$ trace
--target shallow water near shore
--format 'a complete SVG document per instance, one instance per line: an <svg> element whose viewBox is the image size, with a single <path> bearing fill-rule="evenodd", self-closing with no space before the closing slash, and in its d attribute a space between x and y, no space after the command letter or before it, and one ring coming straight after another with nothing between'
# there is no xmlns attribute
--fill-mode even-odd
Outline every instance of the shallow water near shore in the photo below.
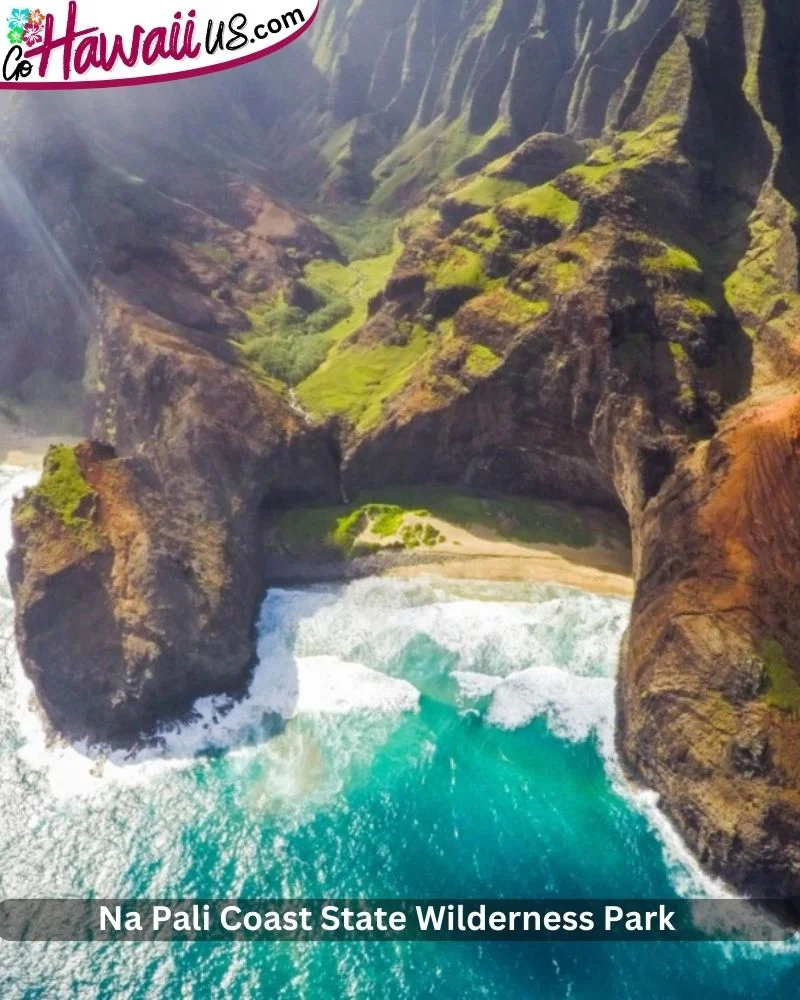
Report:
<svg viewBox="0 0 800 1000"><path fill-rule="evenodd" d="M198 719L137 756L90 754L83 748L47 745L11 644L9 593L3 578L0 589L0 858L0 897L83 895L143 897L670 897L724 892L699 872L647 795L630 793L619 773L613 746L613 676L629 609L627 602L554 586L427 579L370 579L337 587L273 591L265 602L260 627L260 661L248 699L231 708L218 699L198 703ZM706 944L346 944L185 946L17 945L0 942L0 997L228 997L451 996L684 998L707 990L724 997L751 997L791 988L800 978L800 955L792 948ZM0 467L0 554L9 546L10 499L33 475ZM288 720L275 736L274 713Z"/></svg>

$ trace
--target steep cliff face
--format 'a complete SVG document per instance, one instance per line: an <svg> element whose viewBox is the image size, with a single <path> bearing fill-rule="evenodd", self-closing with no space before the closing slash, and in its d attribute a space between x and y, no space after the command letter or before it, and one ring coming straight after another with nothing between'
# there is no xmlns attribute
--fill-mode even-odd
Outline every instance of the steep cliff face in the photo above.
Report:
<svg viewBox="0 0 800 1000"><path fill-rule="evenodd" d="M303 214L274 199L268 183L269 150L264 133L286 107L285 89L275 85L284 72L293 77L292 97L300 101L318 81L305 48L295 47L275 62L267 59L244 70L166 87L75 93L0 93L0 252L3 264L0 275L0 392L16 389L31 376L46 370L64 381L80 381L85 371L87 350L98 323L96 283L124 299L195 331L227 338L250 327L245 313L256 297L279 285L313 256L336 257L338 250Z"/></svg>
<svg viewBox="0 0 800 1000"><path fill-rule="evenodd" d="M619 691L621 751L635 775L662 794L661 803L707 867L758 899L796 898L800 889L800 774L798 770L800 691L800 637L795 613L800 597L796 569L800 523L795 505L800 474L800 394L757 400L730 418L721 432L691 455L645 512L640 534L641 564L636 598Z"/></svg>
<svg viewBox="0 0 800 1000"><path fill-rule="evenodd" d="M17 636L23 663L54 726L71 738L129 745L159 723L186 714L196 698L212 693L243 693L254 658L254 625L265 585L259 520L265 509L291 502L337 499L336 466L321 433L308 428L283 400L235 367L190 344L165 324L158 332L118 314L108 318L100 365L115 406L120 450L97 444L52 450L41 484L18 501L14 513L14 550L10 562L10 579L17 606Z"/></svg>
<svg viewBox="0 0 800 1000"><path fill-rule="evenodd" d="M454 169L463 175L539 132L569 133L579 138L598 137L613 120L627 76L676 7L676 0L463 0L445 5L436 0L405 0L391 5L335 0L323 6L313 32L314 64L329 86L323 98L318 93L294 115L286 115L273 131L277 142L284 141L293 172L307 186L318 186L327 197L371 198L378 205L403 204L429 182ZM304 139L303 153L292 159L287 147L299 130Z"/></svg>
<svg viewBox="0 0 800 1000"><path fill-rule="evenodd" d="M501 119L517 140L541 131L576 133L580 137L600 134L607 122L612 96L622 85L644 48L675 8L674 0L599 0L590 4L580 0L523 2L519 0L465 0L444 6L429 0L408 0L388 8L337 0L323 9L315 43L315 65L334 80L331 108L346 117L370 112L384 115L400 133L412 126L425 128L441 115L445 123L463 115L472 133L485 133Z"/></svg>
<svg viewBox="0 0 800 1000"><path fill-rule="evenodd" d="M94 261L88 229L74 206L75 195L90 156L82 137L75 134L64 120L58 95L45 104L37 102L27 97L0 103L0 301L4 304L0 316L0 392L16 387L38 369L58 372L66 381L81 379L83 358L92 327L90 300L86 290Z"/></svg>
<svg viewBox="0 0 800 1000"><path fill-rule="evenodd" d="M800 662L791 610L798 598L792 570L800 539L791 505L797 470L798 357L797 116L795 99L800 17L780 5L698 1L675 4L610 99L606 133L599 143L541 134L465 181L452 183L405 222L405 249L367 324L299 388L303 400L343 426L344 479L350 492L380 483L435 481L527 491L625 508L632 528L638 587L619 688L619 745L630 775L661 792L663 806L707 867L746 892L765 897L798 895L800 869L795 851L800 785L796 762ZM379 350L399 352L390 380L366 401L330 391L338 376L373 362Z"/></svg>
<svg viewBox="0 0 800 1000"><path fill-rule="evenodd" d="M270 196L254 154L254 120L247 109L248 78L234 80L173 89L163 99L137 91L117 97L114 129L108 95L82 95L54 103L47 94L5 101L10 123L0 163L8 182L2 202L10 264L3 275L6 324L0 338L0 388L12 389L48 370L60 379L84 380L86 426L96 444L54 452L41 486L24 497L16 509L11 579L17 605L17 636L22 659L52 723L67 736L128 745L160 722L185 713L199 695L243 691L254 658L253 626L265 585L259 527L264 508L339 496L338 471L324 432L306 427L282 391L250 371L236 338L250 328L252 307L296 278L309 259L339 256L335 244L308 219ZM232 104L240 109L236 123L219 113L218 143L209 151L201 121Z"/></svg>

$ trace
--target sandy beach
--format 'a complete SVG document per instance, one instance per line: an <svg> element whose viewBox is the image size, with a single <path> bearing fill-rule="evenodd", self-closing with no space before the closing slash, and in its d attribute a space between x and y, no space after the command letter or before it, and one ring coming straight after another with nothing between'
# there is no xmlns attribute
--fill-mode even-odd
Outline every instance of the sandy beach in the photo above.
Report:
<svg viewBox="0 0 800 1000"><path fill-rule="evenodd" d="M523 556L516 557L502 556L486 556L458 558L442 558L422 564L393 567L385 575L407 578L432 575L458 579L515 582L530 582L553 583L580 589L597 595L633 599L634 585L632 577L600 570L571 561L563 556L544 551L531 550Z"/></svg>
<svg viewBox="0 0 800 1000"><path fill-rule="evenodd" d="M632 598L634 591L629 550L615 541L582 549L565 546L531 545L505 540L483 529L472 530L435 519L428 519L447 539L417 564L397 565L388 570L386 575L410 577L434 574L450 578L500 581L551 582L578 588L601 595Z"/></svg>
<svg viewBox="0 0 800 1000"><path fill-rule="evenodd" d="M567 546L531 545L505 539L482 527L467 528L427 516L423 521L438 530L445 540L433 550L419 550L419 558L399 561L392 559L381 571L384 575L408 578L433 574L448 578L499 581L550 582L577 588L601 595L632 598L634 590L629 551L616 537L590 547L576 548ZM43 458L53 442L76 444L78 439L29 434L0 426L0 464L41 470ZM396 538L379 538L366 531L360 540L390 546ZM405 523L413 523L420 519L410 515Z"/></svg>
<svg viewBox="0 0 800 1000"><path fill-rule="evenodd" d="M49 447L54 443L77 444L79 439L68 436L42 435L29 434L0 425L0 464L10 465L21 468L41 469L43 460Z"/></svg>

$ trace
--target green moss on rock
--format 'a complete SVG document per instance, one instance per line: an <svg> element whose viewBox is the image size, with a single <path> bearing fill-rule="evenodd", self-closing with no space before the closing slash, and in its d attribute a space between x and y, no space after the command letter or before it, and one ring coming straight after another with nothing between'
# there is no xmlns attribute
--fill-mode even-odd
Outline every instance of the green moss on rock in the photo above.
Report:
<svg viewBox="0 0 800 1000"><path fill-rule="evenodd" d="M685 348L678 342L670 342L670 351L676 362L681 363L688 361L688 357Z"/></svg>
<svg viewBox="0 0 800 1000"><path fill-rule="evenodd" d="M28 523L35 519L37 510L43 508L52 514L84 544L90 546L97 542L97 532L90 518L86 516L96 495L94 491L85 479L80 469L74 448L62 445L51 447L45 459L42 477L38 485L26 491L15 512L15 517L19 523Z"/></svg>
<svg viewBox="0 0 800 1000"><path fill-rule="evenodd" d="M524 215L546 219L559 225L567 227L573 224L577 219L579 208L578 202L566 195L552 184L546 184L531 189L521 194L506 199L503 203L504 208Z"/></svg>
<svg viewBox="0 0 800 1000"><path fill-rule="evenodd" d="M465 287L479 289L485 287L487 281L480 255L472 251L459 246L450 246L448 255L436 268L432 277L432 283L434 287L441 289L453 287Z"/></svg>
<svg viewBox="0 0 800 1000"><path fill-rule="evenodd" d="M395 344L381 343L368 345L344 344L332 351L325 363L298 387L298 397L305 408L314 415L325 416L340 414L361 430L368 429L379 421L384 402L403 387L429 346L431 338L429 333L418 325L411 329L406 342Z"/></svg>
<svg viewBox="0 0 800 1000"><path fill-rule="evenodd" d="M477 177L455 191L449 198L460 204L473 205L480 208L489 208L523 190L525 186L521 182L497 177L478 175Z"/></svg>
<svg viewBox="0 0 800 1000"><path fill-rule="evenodd" d="M695 257L687 251L675 246L665 245L661 253L657 255L646 257L643 261L644 269L652 273L687 272L697 275L702 275L702 267Z"/></svg>
<svg viewBox="0 0 800 1000"><path fill-rule="evenodd" d="M478 378L487 376L497 369L501 362L501 358L494 353L491 349L483 345L473 345L470 350L466 362L466 370L472 376Z"/></svg>
<svg viewBox="0 0 800 1000"><path fill-rule="evenodd" d="M763 644L761 652L767 674L767 688L764 697L767 704L782 711L800 714L800 682L788 660L780 643L774 639L768 639Z"/></svg>
<svg viewBox="0 0 800 1000"><path fill-rule="evenodd" d="M469 305L470 310L486 316L489 321L508 323L514 325L523 324L542 316L548 312L550 308L549 303L542 299L530 299L516 293L506 286L498 286L480 297L472 300Z"/></svg>

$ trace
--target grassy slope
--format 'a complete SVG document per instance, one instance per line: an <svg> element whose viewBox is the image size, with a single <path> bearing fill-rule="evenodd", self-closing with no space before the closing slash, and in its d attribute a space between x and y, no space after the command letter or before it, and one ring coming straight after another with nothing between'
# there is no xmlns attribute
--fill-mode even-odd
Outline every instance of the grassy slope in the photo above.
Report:
<svg viewBox="0 0 800 1000"><path fill-rule="evenodd" d="M309 412L318 418L340 413L364 430L379 419L383 401L404 384L407 374L428 348L429 336L420 326L409 330L406 343L393 345L383 344L359 345L346 343L347 338L366 322L369 300L382 289L402 248L396 238L392 251L380 257L352 262L346 267L334 262L313 262L307 269L308 276L316 283L348 298L354 311L327 333L333 346L325 362L298 386L298 399Z"/></svg>
<svg viewBox="0 0 800 1000"><path fill-rule="evenodd" d="M279 517L274 526L275 539L290 553L297 556L325 553L346 557L365 553L355 542L368 526L373 536L385 538L401 533L400 547L413 549L424 545L433 547L443 540L427 530L426 518L433 517L453 525L469 529L488 530L502 539L528 544L545 544L584 548L593 545L597 539L582 517L561 507L537 501L505 496L482 497L461 495L445 488L423 487L380 491L368 497L362 496L349 506L307 508L288 511ZM408 514L423 521L423 531L403 532L403 523Z"/></svg>
<svg viewBox="0 0 800 1000"><path fill-rule="evenodd" d="M279 386L295 386L316 371L325 361L333 347L363 325L366 319L369 300L382 289L402 248L395 236L389 250L377 256L354 259L345 265L334 261L314 260L305 267L304 285L317 304L310 311L288 306L281 295L268 297L247 312L252 328L238 339L238 344L244 357L256 373ZM351 230L350 246L364 246L364 239L354 243ZM386 243L382 234L379 242Z"/></svg>

